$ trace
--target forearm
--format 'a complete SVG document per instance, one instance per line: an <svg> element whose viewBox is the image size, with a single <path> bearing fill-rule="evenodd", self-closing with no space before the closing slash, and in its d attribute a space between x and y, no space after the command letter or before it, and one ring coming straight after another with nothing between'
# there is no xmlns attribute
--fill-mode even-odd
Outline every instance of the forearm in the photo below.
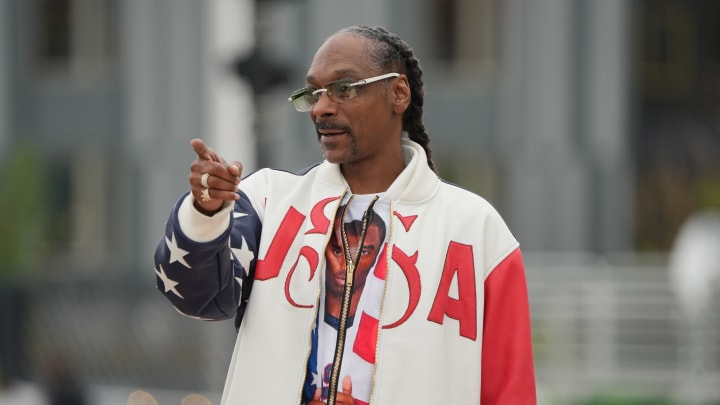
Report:
<svg viewBox="0 0 720 405"><path fill-rule="evenodd" d="M235 282L236 264L232 258L229 241L232 222L231 213L233 207L227 207L211 217L204 216L192 206L192 197L184 196L173 209L167 222L165 235L158 245L155 252L155 271L157 278L157 286L179 311L186 315L206 319L226 319L234 316L239 294Z"/></svg>

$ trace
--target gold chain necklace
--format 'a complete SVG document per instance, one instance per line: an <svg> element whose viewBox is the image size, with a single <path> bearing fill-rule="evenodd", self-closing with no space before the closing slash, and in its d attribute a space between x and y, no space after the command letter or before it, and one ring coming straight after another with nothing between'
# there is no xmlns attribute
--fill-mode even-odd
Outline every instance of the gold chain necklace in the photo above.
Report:
<svg viewBox="0 0 720 405"><path fill-rule="evenodd" d="M373 207L379 196L374 197L362 218L362 227L355 259L352 258L344 222L345 214L354 196L351 196L344 208L340 220L341 236L345 255L346 269L346 274L341 307L334 358L330 379L327 405L335 405L337 393L339 376L344 352L346 337L346 331L350 310L352 300L355 269L360 259L364 245L368 225L374 214Z"/></svg>

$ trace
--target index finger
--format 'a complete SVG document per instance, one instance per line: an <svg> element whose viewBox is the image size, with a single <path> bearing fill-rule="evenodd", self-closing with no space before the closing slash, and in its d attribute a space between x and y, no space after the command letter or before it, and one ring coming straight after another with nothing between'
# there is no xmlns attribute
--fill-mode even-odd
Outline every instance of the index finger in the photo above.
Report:
<svg viewBox="0 0 720 405"><path fill-rule="evenodd" d="M204 142L200 139L194 139L190 142L194 151L200 158L208 160L212 160L211 157L208 152L208 149Z"/></svg>
<svg viewBox="0 0 720 405"><path fill-rule="evenodd" d="M207 147L203 140L199 139L191 139L191 145L193 149L197 155L200 159L207 160L215 162L224 162L211 148Z"/></svg>

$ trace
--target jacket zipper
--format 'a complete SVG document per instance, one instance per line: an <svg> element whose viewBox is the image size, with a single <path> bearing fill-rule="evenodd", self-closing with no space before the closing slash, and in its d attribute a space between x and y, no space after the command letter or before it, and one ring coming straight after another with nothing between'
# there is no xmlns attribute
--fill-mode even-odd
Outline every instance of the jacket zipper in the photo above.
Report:
<svg viewBox="0 0 720 405"><path fill-rule="evenodd" d="M365 239L368 224L372 217L373 213L372 209L378 197L374 197L362 218L362 227L355 260L353 259L344 225L345 212L353 199L352 195L344 207L340 220L341 222L340 227L345 258L346 266L346 274L339 320L336 345L330 379L327 405L335 405L337 394L338 383L342 362L345 345L347 330L347 323L349 316L352 299L355 268L361 256Z"/></svg>

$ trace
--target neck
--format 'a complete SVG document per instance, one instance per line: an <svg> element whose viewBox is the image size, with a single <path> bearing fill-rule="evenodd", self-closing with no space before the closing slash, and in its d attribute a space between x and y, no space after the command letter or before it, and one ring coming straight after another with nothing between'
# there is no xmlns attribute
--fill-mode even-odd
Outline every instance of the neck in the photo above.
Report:
<svg viewBox="0 0 720 405"><path fill-rule="evenodd" d="M405 165L402 157L402 153L400 150L398 156L380 163L364 161L341 164L341 171L350 188L354 194L368 194L385 192L404 169Z"/></svg>

